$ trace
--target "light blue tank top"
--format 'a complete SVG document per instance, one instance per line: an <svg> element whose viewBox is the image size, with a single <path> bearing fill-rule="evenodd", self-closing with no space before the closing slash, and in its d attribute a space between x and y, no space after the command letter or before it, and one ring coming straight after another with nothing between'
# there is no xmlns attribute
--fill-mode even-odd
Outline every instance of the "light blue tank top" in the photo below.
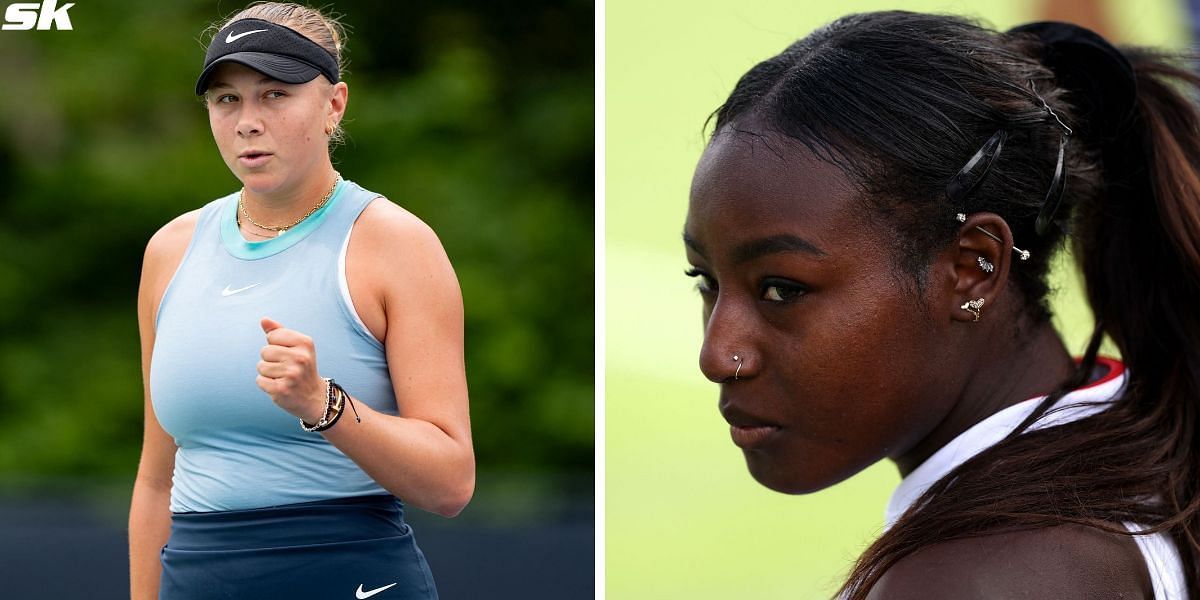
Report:
<svg viewBox="0 0 1200 600"><path fill-rule="evenodd" d="M238 193L209 202L201 211L196 228L180 266L169 283L158 310L150 376L151 397L157 420L177 443L170 506L171 512L201 512L246 509L359 495L388 493L319 433L301 431L298 419L277 406L256 384L256 366L266 339L259 322L265 316L313 338L320 375L336 379L356 400L386 414L398 414L382 344L370 334L354 310L345 285L344 260L351 227L366 205L379 195L343 179L325 206L280 237L258 242L245 241L235 223ZM336 427L355 427L354 414L348 410Z"/></svg>

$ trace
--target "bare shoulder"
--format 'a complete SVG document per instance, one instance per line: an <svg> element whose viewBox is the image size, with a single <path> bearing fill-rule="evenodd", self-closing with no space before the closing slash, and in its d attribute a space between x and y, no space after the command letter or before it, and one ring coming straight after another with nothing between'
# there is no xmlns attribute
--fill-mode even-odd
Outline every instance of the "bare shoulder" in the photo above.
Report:
<svg viewBox="0 0 1200 600"><path fill-rule="evenodd" d="M376 197L363 210L354 225L346 254L346 279L352 301L364 324L377 340L393 342L403 336L389 336L388 332L402 328L402 322L425 323L444 322L458 328L462 312L461 289L448 257L433 229L413 214L384 197Z"/></svg>
<svg viewBox="0 0 1200 600"><path fill-rule="evenodd" d="M361 235L364 242L369 242L371 247L389 250L404 250L422 255L426 253L445 254L441 243L433 229L412 213L386 198L381 196L372 201L363 211L355 225L356 236Z"/></svg>
<svg viewBox="0 0 1200 600"><path fill-rule="evenodd" d="M906 557L884 574L868 596L873 599L955 599L1014 598L1067 600L1074 599L1133 599L1154 598L1147 568L1136 543L1131 537L1109 533L1093 527L1067 524L1043 529L989 535L937 544Z"/></svg>
<svg viewBox="0 0 1200 600"><path fill-rule="evenodd" d="M448 294L458 294L457 281L452 266L439 238L431 227L410 212L385 198L379 197L370 203L363 211L355 225L349 252L357 266L351 267L348 260L348 269L361 269L386 288L380 291L386 296L396 294L405 297L427 294L444 297Z"/></svg>
<svg viewBox="0 0 1200 600"><path fill-rule="evenodd" d="M157 262L161 261L169 263L172 257L181 258L189 244L202 209L195 209L179 216L164 225L152 236L147 244L146 253L147 262L153 260Z"/></svg>
<svg viewBox="0 0 1200 600"><path fill-rule="evenodd" d="M145 330L152 321L165 288L182 261L188 245L193 235L201 210L196 209L175 218L159 229L150 239L147 244L142 265L141 282L139 286L139 314Z"/></svg>

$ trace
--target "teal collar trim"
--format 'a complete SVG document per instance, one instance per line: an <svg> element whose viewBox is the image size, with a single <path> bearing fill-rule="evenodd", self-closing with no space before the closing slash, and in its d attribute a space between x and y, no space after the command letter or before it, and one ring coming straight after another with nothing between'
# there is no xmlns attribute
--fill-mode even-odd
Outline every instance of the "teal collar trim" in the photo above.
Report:
<svg viewBox="0 0 1200 600"><path fill-rule="evenodd" d="M245 260L256 260L266 258L284 251L300 242L318 228L342 195L348 182L342 178L337 184L333 195L326 204L303 221L279 236L261 241L247 241L240 232L236 220L237 215L238 193L229 196L221 218L221 243L232 256Z"/></svg>

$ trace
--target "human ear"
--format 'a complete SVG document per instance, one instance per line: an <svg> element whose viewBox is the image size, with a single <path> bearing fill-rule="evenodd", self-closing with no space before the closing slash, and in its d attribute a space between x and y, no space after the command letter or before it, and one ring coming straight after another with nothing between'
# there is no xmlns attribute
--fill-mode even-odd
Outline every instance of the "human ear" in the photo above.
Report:
<svg viewBox="0 0 1200 600"><path fill-rule="evenodd" d="M953 258L953 267L956 278L952 300L954 304L950 309L951 319L958 321L973 322L979 320L1001 295L1007 282L1007 275L1013 260L1020 256L1013 248L1012 232L1005 220L995 213L981 212L961 216L957 244L957 251Z"/></svg>
<svg viewBox="0 0 1200 600"><path fill-rule="evenodd" d="M327 115L326 120L335 127L340 123L344 115L348 101L348 86L345 82L341 81L331 86L331 95L327 107Z"/></svg>

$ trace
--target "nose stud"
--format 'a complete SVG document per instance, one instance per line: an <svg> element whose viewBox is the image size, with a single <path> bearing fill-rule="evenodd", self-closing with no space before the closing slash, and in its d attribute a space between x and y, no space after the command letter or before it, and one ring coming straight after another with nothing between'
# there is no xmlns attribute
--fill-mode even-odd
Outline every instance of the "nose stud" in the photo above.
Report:
<svg viewBox="0 0 1200 600"><path fill-rule="evenodd" d="M738 363L737 369L735 371L735 380L738 380L740 372L742 365L741 359L739 355L736 354L731 358Z"/></svg>

